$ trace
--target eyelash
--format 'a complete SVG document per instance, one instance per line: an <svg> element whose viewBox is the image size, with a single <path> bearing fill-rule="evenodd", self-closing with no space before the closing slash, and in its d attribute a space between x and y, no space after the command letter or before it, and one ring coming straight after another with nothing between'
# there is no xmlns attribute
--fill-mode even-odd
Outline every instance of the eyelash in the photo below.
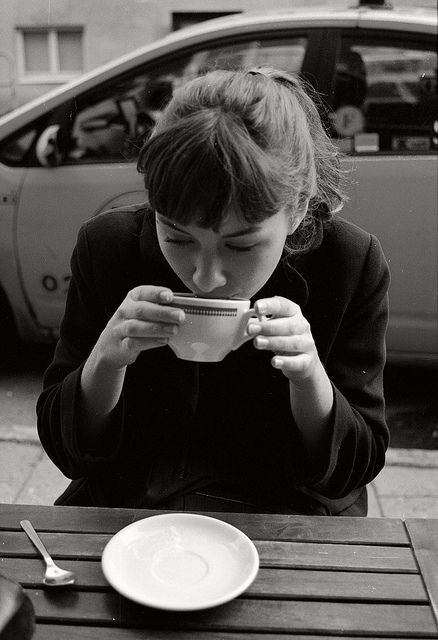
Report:
<svg viewBox="0 0 438 640"><path fill-rule="evenodd" d="M233 251L240 252L248 252L252 250L256 245L254 244L255 245L243 246L239 246L227 245L227 249L228 248ZM186 245L191 243L191 241L189 240L180 240L169 238L165 238L165 242L178 245Z"/></svg>

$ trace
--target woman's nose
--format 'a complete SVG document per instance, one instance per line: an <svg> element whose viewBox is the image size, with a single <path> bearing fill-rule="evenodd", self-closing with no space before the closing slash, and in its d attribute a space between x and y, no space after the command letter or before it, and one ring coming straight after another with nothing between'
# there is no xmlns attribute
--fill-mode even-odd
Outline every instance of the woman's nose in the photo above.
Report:
<svg viewBox="0 0 438 640"><path fill-rule="evenodd" d="M198 257L193 275L193 282L198 290L207 293L224 286L227 281L222 262L210 254L211 255L203 255Z"/></svg>

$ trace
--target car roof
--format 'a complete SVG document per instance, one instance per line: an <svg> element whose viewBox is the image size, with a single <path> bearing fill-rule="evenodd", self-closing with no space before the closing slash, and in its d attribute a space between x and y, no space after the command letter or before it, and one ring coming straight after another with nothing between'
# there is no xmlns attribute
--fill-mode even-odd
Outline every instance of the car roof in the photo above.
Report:
<svg viewBox="0 0 438 640"><path fill-rule="evenodd" d="M335 1L328 7L323 5L317 6L276 9L258 10L249 10L236 14L213 19L203 22L204 28L208 25L214 29L233 24L247 26L252 22L256 23L261 22L266 24L277 21L311 21L313 25L320 23L333 25L333 23L345 20L350 24L355 21L362 26L362 22L369 21L374 27L382 25L392 24L398 29L408 28L430 24L437 24L437 18L435 10L431 7L389 7L383 8L364 5L360 7L356 5L345 6L345 2L341 2L335 7ZM186 31L199 29L200 23L185 28Z"/></svg>
<svg viewBox="0 0 438 640"><path fill-rule="evenodd" d="M300 7L284 10L250 11L205 21L173 32L160 39L96 68L0 117L0 136L3 138L30 121L76 95L79 89L82 93L106 79L122 73L136 66L187 47L199 45L217 38L230 38L244 35L259 34L268 30L272 34L283 31L288 28L307 27L315 28L332 27L369 28L437 34L437 17L433 9L423 8L407 8L387 9L364 7L337 7L315 6L310 8Z"/></svg>

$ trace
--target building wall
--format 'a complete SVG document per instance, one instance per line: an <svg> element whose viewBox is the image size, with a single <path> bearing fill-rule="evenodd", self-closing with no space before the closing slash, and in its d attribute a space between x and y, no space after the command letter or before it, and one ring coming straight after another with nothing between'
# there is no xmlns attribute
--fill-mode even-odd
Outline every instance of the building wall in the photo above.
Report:
<svg viewBox="0 0 438 640"><path fill-rule="evenodd" d="M132 0L0 0L0 113L25 102L48 91L60 82L33 82L20 76L17 52L17 29L33 27L59 27L78 26L83 28L83 72L88 71L112 59L159 38L167 32L167 14L159 7L160 2ZM12 77L15 86L10 86Z"/></svg>
<svg viewBox="0 0 438 640"><path fill-rule="evenodd" d="M0 115L44 93L60 83L60 79L50 82L33 82L31 78L20 77L20 66L17 57L17 29L33 27L51 28L72 26L83 28L83 72L87 71L138 47L156 40L172 30L174 12L187 13L262 11L266 9L266 0L0 0ZM269 0L269 9L279 9L300 6L349 6L355 0ZM396 6L436 6L437 0L392 0Z"/></svg>

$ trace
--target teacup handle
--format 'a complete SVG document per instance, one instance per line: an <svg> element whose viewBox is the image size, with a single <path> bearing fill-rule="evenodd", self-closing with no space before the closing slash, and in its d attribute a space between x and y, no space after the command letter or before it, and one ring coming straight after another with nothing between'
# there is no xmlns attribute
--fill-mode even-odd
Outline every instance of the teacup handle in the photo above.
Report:
<svg viewBox="0 0 438 640"><path fill-rule="evenodd" d="M263 315L257 314L254 308L250 308L242 314L242 325L246 325L244 330L243 335L238 338L232 349L233 351L239 348L243 344L254 337L248 334L247 329L248 324L250 319L254 318L258 320L263 320L267 318Z"/></svg>

